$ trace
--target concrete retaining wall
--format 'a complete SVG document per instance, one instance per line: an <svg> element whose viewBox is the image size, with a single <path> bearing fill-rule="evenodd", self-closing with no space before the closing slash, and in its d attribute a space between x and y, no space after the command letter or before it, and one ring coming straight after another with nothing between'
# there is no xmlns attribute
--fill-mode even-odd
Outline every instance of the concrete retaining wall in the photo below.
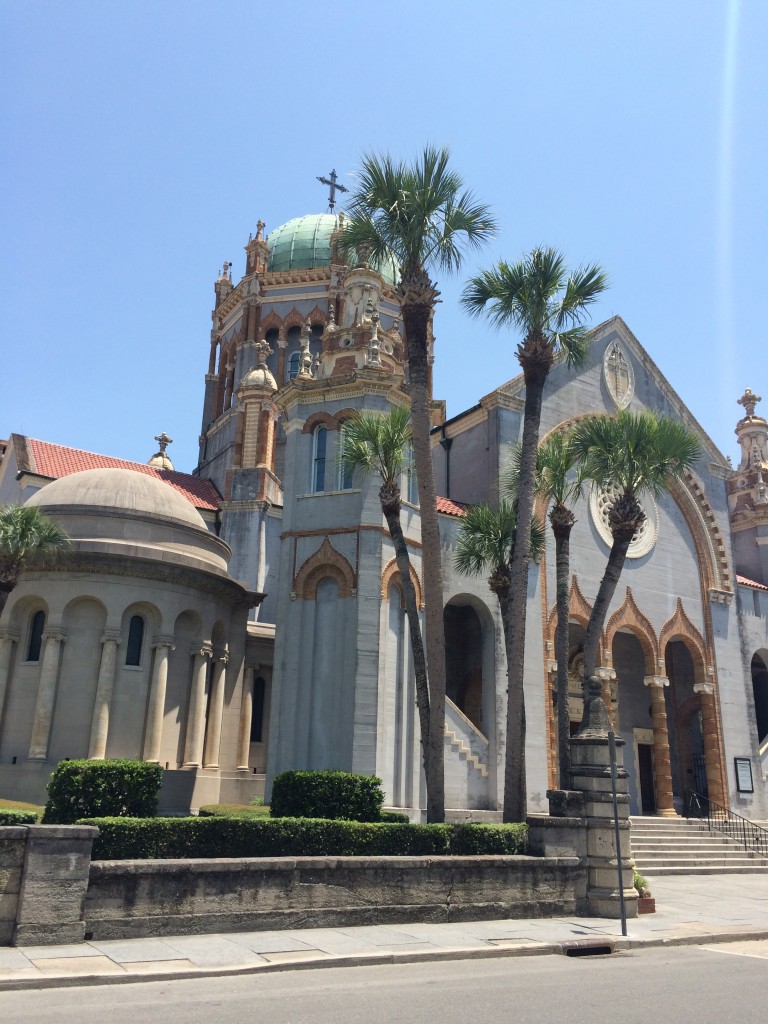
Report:
<svg viewBox="0 0 768 1024"><path fill-rule="evenodd" d="M239 859L93 862L91 868L85 911L87 937L99 939L300 927L556 916L586 913L586 869L580 857L485 856L481 857L403 857Z"/></svg>

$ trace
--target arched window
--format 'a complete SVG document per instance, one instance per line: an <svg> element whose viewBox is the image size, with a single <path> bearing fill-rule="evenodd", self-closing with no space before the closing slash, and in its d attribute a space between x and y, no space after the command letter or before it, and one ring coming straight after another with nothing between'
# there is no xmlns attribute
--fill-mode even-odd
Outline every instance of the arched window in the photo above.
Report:
<svg viewBox="0 0 768 1024"><path fill-rule="evenodd" d="M138 615L131 616L129 625L125 664L128 666L140 666L144 634L144 621L142 617Z"/></svg>
<svg viewBox="0 0 768 1024"><path fill-rule="evenodd" d="M252 710L250 742L262 742L266 682L262 677L255 677L253 684L253 695Z"/></svg>
<svg viewBox="0 0 768 1024"><path fill-rule="evenodd" d="M293 380L298 376L301 354L299 350L293 352L289 358L288 365L288 380Z"/></svg>
<svg viewBox="0 0 768 1024"><path fill-rule="evenodd" d="M27 656L27 661L31 662L35 662L39 661L41 652L43 633L45 624L45 614L43 610L38 610L33 616L31 620Z"/></svg>
<svg viewBox="0 0 768 1024"><path fill-rule="evenodd" d="M311 490L314 492L321 492L325 490L327 439L328 432L326 426L318 426L314 433L312 473L312 485Z"/></svg>
<svg viewBox="0 0 768 1024"><path fill-rule="evenodd" d="M352 489L353 472L339 461L337 461L336 478L336 488L340 490ZM342 425L338 432L337 437L338 453L341 453L344 445L346 432L346 425Z"/></svg>

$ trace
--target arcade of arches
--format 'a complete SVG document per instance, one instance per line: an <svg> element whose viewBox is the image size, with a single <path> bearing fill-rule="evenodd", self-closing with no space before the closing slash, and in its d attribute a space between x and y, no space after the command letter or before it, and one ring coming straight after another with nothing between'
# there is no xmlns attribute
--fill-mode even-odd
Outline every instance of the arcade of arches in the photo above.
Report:
<svg viewBox="0 0 768 1024"><path fill-rule="evenodd" d="M603 695L614 729L624 742L624 766L628 773L631 813L670 816L683 813L689 793L696 792L722 804L725 790L720 726L715 694L714 673L707 663L704 643L679 606L677 612L657 636L641 614L612 617L606 629L608 635L601 646L605 656L597 671L603 685ZM572 735L578 731L582 714L582 655L586 623L573 617L569 625L569 705ZM756 702L763 710L763 725L768 733L768 672L753 674L762 695ZM556 773L556 738L555 707L553 701L550 723L550 778L553 786ZM549 681L554 695L556 680L556 663L549 661Z"/></svg>

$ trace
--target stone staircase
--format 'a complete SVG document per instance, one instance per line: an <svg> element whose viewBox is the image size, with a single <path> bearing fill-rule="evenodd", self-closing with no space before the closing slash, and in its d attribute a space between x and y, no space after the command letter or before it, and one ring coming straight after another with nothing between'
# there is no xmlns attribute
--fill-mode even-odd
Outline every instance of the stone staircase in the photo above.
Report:
<svg viewBox="0 0 768 1024"><path fill-rule="evenodd" d="M488 773L487 764L474 754L468 745L464 742L462 738L446 726L445 729L445 737L451 747L463 758L478 771L483 778L488 778Z"/></svg>
<svg viewBox="0 0 768 1024"><path fill-rule="evenodd" d="M768 873L768 859L758 856L721 833L709 830L705 822L683 818L631 817L631 838L632 856L640 873L646 876Z"/></svg>

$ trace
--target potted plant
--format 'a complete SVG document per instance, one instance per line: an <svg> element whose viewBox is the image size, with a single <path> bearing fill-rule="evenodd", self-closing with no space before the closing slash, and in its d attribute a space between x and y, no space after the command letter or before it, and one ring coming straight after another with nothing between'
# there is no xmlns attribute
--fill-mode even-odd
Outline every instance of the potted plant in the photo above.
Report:
<svg viewBox="0 0 768 1024"><path fill-rule="evenodd" d="M638 897L637 910L638 914L655 913L655 899L651 894L647 881L636 869L634 869L633 884L638 893Z"/></svg>

